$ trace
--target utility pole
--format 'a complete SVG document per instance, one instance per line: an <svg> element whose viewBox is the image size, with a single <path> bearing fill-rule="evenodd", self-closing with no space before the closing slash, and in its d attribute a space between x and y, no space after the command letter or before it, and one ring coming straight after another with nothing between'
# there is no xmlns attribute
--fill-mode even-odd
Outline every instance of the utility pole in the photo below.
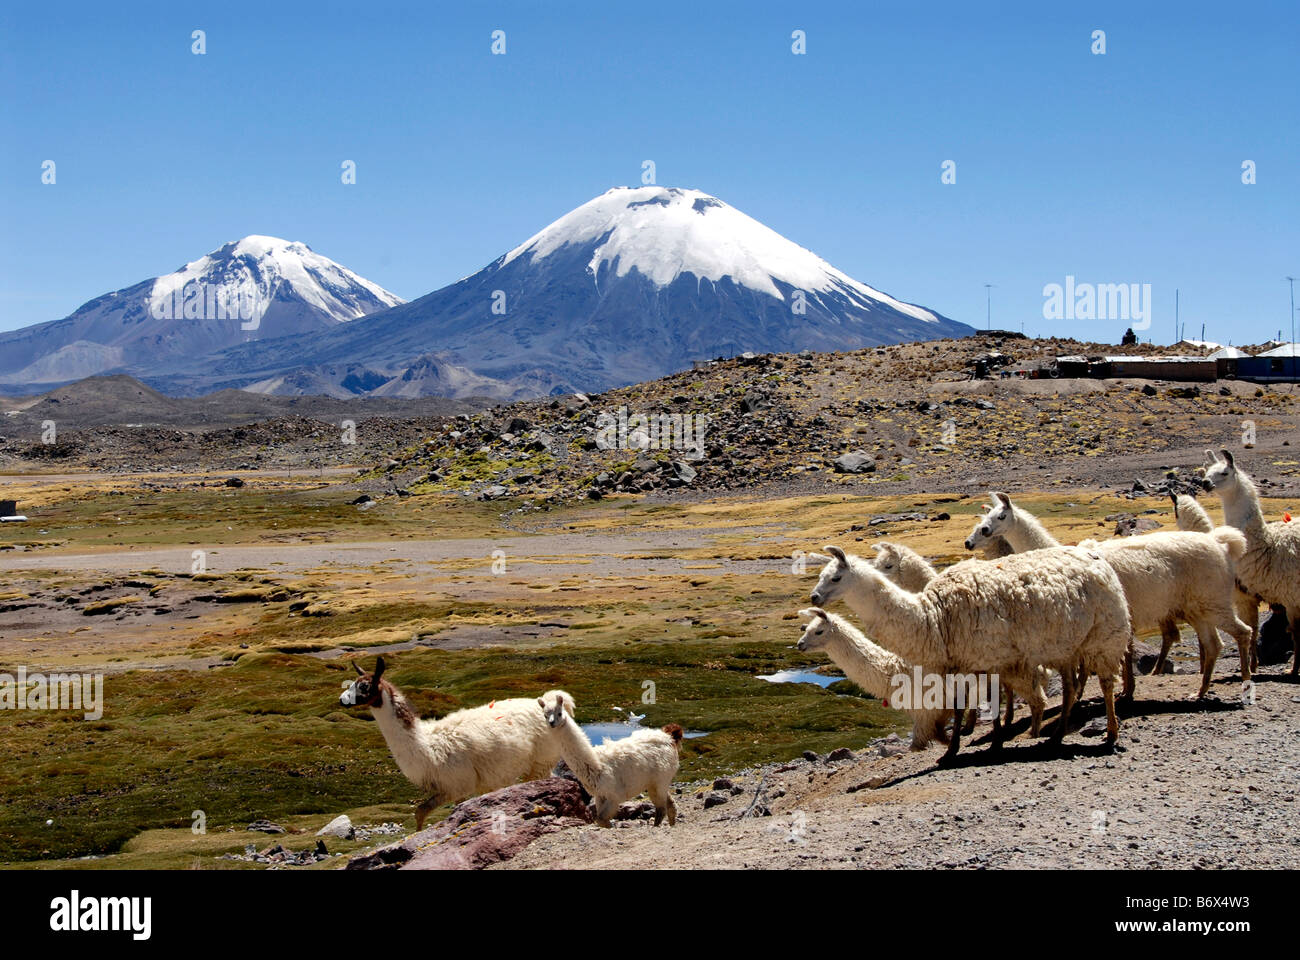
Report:
<svg viewBox="0 0 1300 960"><path fill-rule="evenodd" d="M991 330L991 288L993 285L989 283L985 283L984 285L986 289L986 329Z"/></svg>
<svg viewBox="0 0 1300 960"><path fill-rule="evenodd" d="M1291 276L1287 276L1290 288L1290 296L1291 308L1290 315L1291 337L1290 343L1295 344L1295 314L1294 291L1294 282L1295 278Z"/></svg>
<svg viewBox="0 0 1300 960"><path fill-rule="evenodd" d="M1176 287L1175 331L1175 336L1174 343L1178 342L1181 338L1179 319L1179 304L1180 292Z"/></svg>

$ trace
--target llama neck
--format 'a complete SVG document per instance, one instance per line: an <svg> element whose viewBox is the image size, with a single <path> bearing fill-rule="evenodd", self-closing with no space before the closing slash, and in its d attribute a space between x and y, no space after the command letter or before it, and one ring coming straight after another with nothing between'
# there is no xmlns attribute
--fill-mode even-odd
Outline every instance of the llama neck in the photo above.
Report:
<svg viewBox="0 0 1300 960"><path fill-rule="evenodd" d="M1238 470L1236 483L1219 489L1220 496L1224 507L1225 523L1245 532L1263 530L1265 524L1257 489L1252 480Z"/></svg>
<svg viewBox="0 0 1300 960"><path fill-rule="evenodd" d="M870 695L882 700L888 699L892 691L891 683L892 677L873 667L875 660L865 638L854 637L841 629L831 630L829 641L825 644L825 651L830 658L843 669L850 679Z"/></svg>
<svg viewBox="0 0 1300 960"><path fill-rule="evenodd" d="M560 753L565 762L589 793L595 793L601 770L601 766L598 754L585 733L574 719L568 719L555 730L555 734L559 739Z"/></svg>
<svg viewBox="0 0 1300 960"><path fill-rule="evenodd" d="M943 663L946 659L946 653L927 617L922 594L910 593L897 586L873 569L859 567L856 572L858 591L850 589L844 597L858 615L866 634L877 638L891 650L910 663ZM870 593L872 600L865 603L858 595L859 589Z"/></svg>
<svg viewBox="0 0 1300 960"><path fill-rule="evenodd" d="M1018 554L1033 550L1060 546L1059 542L1051 535L1036 517L1021 508L1012 506L1014 522L1010 528L1002 536Z"/></svg>
<svg viewBox="0 0 1300 960"><path fill-rule="evenodd" d="M416 758L426 755L429 751L419 735L418 718L401 692L384 680L381 685L382 696L381 706L371 707L371 711L384 738L403 773L410 778L412 773L407 769Z"/></svg>

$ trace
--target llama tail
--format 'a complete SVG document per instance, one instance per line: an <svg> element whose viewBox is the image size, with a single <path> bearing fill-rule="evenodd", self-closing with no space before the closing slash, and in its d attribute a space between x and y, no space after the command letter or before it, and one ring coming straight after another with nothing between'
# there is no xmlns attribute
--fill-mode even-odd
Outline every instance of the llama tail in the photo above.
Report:
<svg viewBox="0 0 1300 960"><path fill-rule="evenodd" d="M1225 551L1230 561L1234 563L1239 560L1246 550L1247 546L1246 538L1237 528L1226 526L1219 526L1212 531L1212 536Z"/></svg>
<svg viewBox="0 0 1300 960"><path fill-rule="evenodd" d="M679 724L671 723L661 729L671 737L674 747L679 750L684 733L683 729Z"/></svg>

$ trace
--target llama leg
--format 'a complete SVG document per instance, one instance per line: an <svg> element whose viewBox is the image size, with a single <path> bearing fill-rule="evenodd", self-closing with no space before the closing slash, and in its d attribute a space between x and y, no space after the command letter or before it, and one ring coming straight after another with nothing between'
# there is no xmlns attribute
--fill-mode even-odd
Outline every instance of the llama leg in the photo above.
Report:
<svg viewBox="0 0 1300 960"><path fill-rule="evenodd" d="M1106 705L1107 719L1107 731L1106 742L1108 746L1113 746L1118 739L1119 723L1115 708L1114 683L1113 676L1098 674L1099 679Z"/></svg>
<svg viewBox="0 0 1300 960"><path fill-rule="evenodd" d="M1237 643L1240 662L1240 676L1243 684L1249 683L1256 667L1252 662L1252 632L1246 623L1242 622L1237 616L1231 615L1224 629Z"/></svg>
<svg viewBox="0 0 1300 960"><path fill-rule="evenodd" d="M435 795L427 798L420 803L416 809L416 822L417 832L421 831L426 820L429 815L436 807L440 805L437 795Z"/></svg>
<svg viewBox="0 0 1300 960"><path fill-rule="evenodd" d="M1127 703L1132 701L1135 693L1134 674L1134 658L1136 637L1131 635L1125 652L1123 668L1123 690L1120 699Z"/></svg>
<svg viewBox="0 0 1300 960"><path fill-rule="evenodd" d="M1060 744L1067 729L1069 716L1075 700L1075 685L1076 672L1074 668L1068 668L1060 671L1062 682L1062 705L1059 719L1051 738L1054 744Z"/></svg>
<svg viewBox="0 0 1300 960"><path fill-rule="evenodd" d="M945 753L940 759L939 765L949 765L954 762L960 747L962 715L962 708L953 708L953 726L948 747Z"/></svg>
<svg viewBox="0 0 1300 960"><path fill-rule="evenodd" d="M1021 694L1031 714L1031 737L1036 738L1041 735L1042 718L1046 708L1046 700L1036 678L1030 676L1027 688Z"/></svg>
<svg viewBox="0 0 1300 960"><path fill-rule="evenodd" d="M1198 693L1193 699L1201 699L1206 696L1211 682L1214 668L1222 648L1222 643L1214 626L1207 622L1199 622L1195 625L1202 653L1202 680Z"/></svg>
<svg viewBox="0 0 1300 960"><path fill-rule="evenodd" d="M677 809L671 794L666 795L666 811L668 823L670 827L675 826L677 818Z"/></svg>
<svg viewBox="0 0 1300 960"><path fill-rule="evenodd" d="M1258 602L1253 597L1238 591L1234 599L1234 606L1237 618L1250 627L1250 640L1249 644L1250 656L1249 667L1252 674L1258 671L1258 652L1257 648L1259 627Z"/></svg>
<svg viewBox="0 0 1300 960"><path fill-rule="evenodd" d="M969 709L965 711L965 720L962 733L966 735L971 735L975 730L977 719L977 711L973 709Z"/></svg>
<svg viewBox="0 0 1300 960"><path fill-rule="evenodd" d="M660 826L666 814L670 801L666 787L656 784L651 786L647 793L654 807L655 812L654 821L654 827Z"/></svg>
<svg viewBox="0 0 1300 960"><path fill-rule="evenodd" d="M1294 615L1290 621L1293 644L1293 662L1290 674L1292 678L1300 676L1300 618Z"/></svg>
<svg viewBox="0 0 1300 960"><path fill-rule="evenodd" d="M1164 673L1169 653L1174 643L1178 640L1180 635L1175 620L1169 619L1161 622L1162 643L1160 652L1157 661L1148 675L1159 675Z"/></svg>
<svg viewBox="0 0 1300 960"><path fill-rule="evenodd" d="M611 803L605 798L598 798L595 802L593 811L595 820L598 825L604 828L611 828L611 820L612 816L616 811L615 805Z"/></svg>

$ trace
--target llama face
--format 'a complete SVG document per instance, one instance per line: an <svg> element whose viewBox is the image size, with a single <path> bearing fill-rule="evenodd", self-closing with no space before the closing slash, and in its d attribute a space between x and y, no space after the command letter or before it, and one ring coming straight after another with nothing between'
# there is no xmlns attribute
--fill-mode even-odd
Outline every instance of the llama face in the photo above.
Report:
<svg viewBox="0 0 1300 960"><path fill-rule="evenodd" d="M966 550L976 550L1000 536L1012 525L1012 510L1009 500L995 499L986 513L978 521L965 542Z"/></svg>
<svg viewBox="0 0 1300 960"><path fill-rule="evenodd" d="M886 576L892 576L898 572L900 561L899 555L892 545L883 543L875 545L878 552L876 557L872 562L874 567Z"/></svg>
<svg viewBox="0 0 1300 960"><path fill-rule="evenodd" d="M802 634L797 644L797 648L801 651L818 650L823 648L829 639L830 624L823 612L818 608L810 608L799 611L800 615L811 619L804 625Z"/></svg>
<svg viewBox="0 0 1300 960"><path fill-rule="evenodd" d="M1213 491L1233 486L1236 482L1237 474L1234 461L1231 454L1225 451L1225 459L1214 458L1212 463L1208 464L1201 485L1208 491ZM1207 450L1207 461L1214 456Z"/></svg>
<svg viewBox="0 0 1300 960"><path fill-rule="evenodd" d="M548 704L544 699L538 698L538 704L542 709L548 725L553 728L558 728L564 725L568 719L568 715L561 698L556 697L553 703Z"/></svg>
<svg viewBox="0 0 1300 960"><path fill-rule="evenodd" d="M353 665L359 676L340 694L340 704L344 706L363 706L378 707L382 705L382 691L380 680L385 665L382 657L380 657L374 674L364 673L354 660Z"/></svg>
<svg viewBox="0 0 1300 960"><path fill-rule="evenodd" d="M826 550L832 557L823 568L817 584L811 594L811 602L820 607L828 605L841 595L845 587L844 578L848 570L847 557L841 549L827 546Z"/></svg>

